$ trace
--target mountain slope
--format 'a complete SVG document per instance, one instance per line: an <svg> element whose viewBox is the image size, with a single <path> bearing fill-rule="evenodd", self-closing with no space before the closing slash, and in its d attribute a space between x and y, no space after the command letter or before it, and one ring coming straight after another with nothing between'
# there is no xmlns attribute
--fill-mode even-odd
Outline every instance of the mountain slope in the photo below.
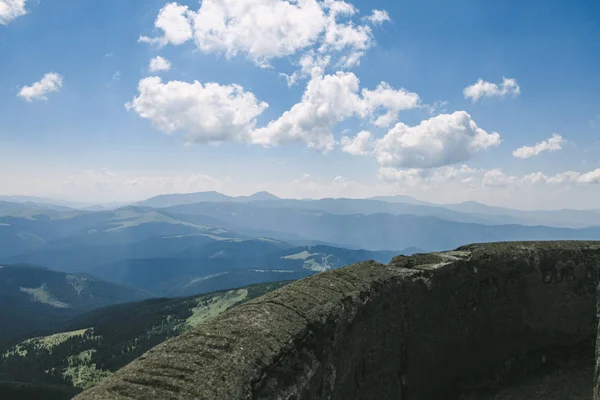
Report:
<svg viewBox="0 0 600 400"><path fill-rule="evenodd" d="M74 316L93 309L113 304L138 300L146 298L146 294L133 288L99 280L90 276L78 275L70 275L38 267L23 265L6 265L0 267L0 321L11 321L0 328L0 341L49 331L62 322Z"/></svg>
<svg viewBox="0 0 600 400"><path fill-rule="evenodd" d="M78 392L97 383L112 372L124 366L158 344L187 330L228 309L283 286L286 282L256 285L198 296L173 299L154 299L99 309L77 317L64 326L64 332L27 340L0 350L0 380L0 398L7 398L8 392L17 398L35 398L31 393L37 393L41 398L69 399Z"/></svg>
<svg viewBox="0 0 600 400"><path fill-rule="evenodd" d="M44 245L46 242L43 238L31 232L14 226L5 222L0 222L0 255L6 257L28 251Z"/></svg>
<svg viewBox="0 0 600 400"><path fill-rule="evenodd" d="M255 201L278 200L278 197L265 191L258 192L248 196L240 196L236 197L228 196L218 192L212 191L208 191L206 192L189 193L179 194L165 194L157 196L135 203L137 206L141 206L157 208L164 208L172 206L198 203L203 202L250 202Z"/></svg>
<svg viewBox="0 0 600 400"><path fill-rule="evenodd" d="M221 258L226 254L230 255L234 252L247 254L249 256L270 251L274 251L293 246L283 242L265 239L246 239L242 237L233 237L227 231L224 236L208 233L195 233L186 235L164 236L158 236L132 243L101 245L90 243L79 244L75 242L68 246L66 240L64 246L55 248L53 243L30 252L9 258L9 262L21 262L33 264L44 264L53 269L65 272L91 272L103 265L125 260L136 259L174 259Z"/></svg>
<svg viewBox="0 0 600 400"><path fill-rule="evenodd" d="M132 207L112 211L89 213L71 218L55 219L0 218L0 246L0 261L8 263L28 263L45 265L55 269L72 272L89 270L95 266L122 259L142 257L165 257L172 253L184 250L195 245L212 241L239 237L220 228L205 224L205 222L219 222L208 216L192 216L187 219L180 219L161 211Z"/></svg>
<svg viewBox="0 0 600 400"><path fill-rule="evenodd" d="M320 272L367 260L373 260L387 264L398 252L383 251L375 252L360 250L351 250L327 246L290 247L280 250L275 246L264 248L253 255L253 250L245 245L250 242L225 243L227 252L219 252L217 257L205 255L217 249L212 245L208 246L211 250L202 257L191 258L145 259L132 259L115 262L95 269L93 273L105 280L134 287L157 296L185 296L257 283L299 279ZM235 245L240 245L239 249L235 249Z"/></svg>
<svg viewBox="0 0 600 400"><path fill-rule="evenodd" d="M571 210L567 209L559 210L517 210L500 207L495 207L472 201L467 202L442 205L441 207L451 210L463 213L465 212L493 218L506 218L507 221L529 225L547 225L559 227L566 227L579 228L600 225L600 211L596 210Z"/></svg>
<svg viewBox="0 0 600 400"><path fill-rule="evenodd" d="M326 246L291 247L280 242L263 242L255 240L246 241L226 241L210 243L203 248L193 249L193 253L182 253L178 257L145 259L130 259L114 262L98 268L93 271L96 276L109 281L138 288L157 296L182 296L227 289L254 283L299 279L315 273L366 260L373 260L387 264L399 252L374 252L359 250L351 250ZM194 258L185 258L189 254L194 254Z"/></svg>
<svg viewBox="0 0 600 400"><path fill-rule="evenodd" d="M252 204L210 203L201 203L167 208L167 212L179 215L209 215L220 220L225 229L239 230L243 229L266 230L273 232L274 238L278 238L277 233L283 236L291 234L330 243L356 247L371 250L400 250L413 246L429 251L443 250L457 247L466 243L497 241L530 240L591 240L600 238L600 227L579 229L559 228L545 226L493 225L455 222L435 217L408 215L393 215L385 213L364 215L360 214L333 214L318 210L273 207L269 208Z"/></svg>

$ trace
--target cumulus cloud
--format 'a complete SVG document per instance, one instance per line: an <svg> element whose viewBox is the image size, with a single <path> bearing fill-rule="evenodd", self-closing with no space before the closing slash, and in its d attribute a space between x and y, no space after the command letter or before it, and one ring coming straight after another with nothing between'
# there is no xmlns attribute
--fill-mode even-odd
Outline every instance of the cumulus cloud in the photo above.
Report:
<svg viewBox="0 0 600 400"><path fill-rule="evenodd" d="M127 109L134 110L140 117L150 120L156 128L166 133L170 134L176 131L183 131L187 132L189 140L204 143L216 143L226 141L247 141L249 136L255 125L257 117L268 107L267 103L258 101L253 93L247 92L240 85L220 85L216 83L209 83L203 84L197 81L190 83L178 81L172 81L165 83L158 77L150 77L140 80L138 86L139 95L126 105Z"/></svg>
<svg viewBox="0 0 600 400"><path fill-rule="evenodd" d="M321 70L316 67L300 102L295 105L276 120L272 121L265 127L253 131L253 142L267 146L278 145L291 142L304 142L311 148L325 152L332 150L336 143L332 130L334 125L351 117L356 117L364 119L370 116L375 118L382 110L388 121L396 120L398 110L418 107L419 96L403 89L395 90L385 83L381 83L375 90L364 89L359 93L360 86L359 79L352 73L339 71L335 74L323 75Z"/></svg>
<svg viewBox="0 0 600 400"><path fill-rule="evenodd" d="M451 114L442 114L423 121L418 125L410 127L401 122L395 126L382 138L376 141L374 153L382 167L405 168L434 168L466 161L476 153L500 144L500 135L495 132L489 133L478 127L469 114L464 111L458 111Z"/></svg>
<svg viewBox="0 0 600 400"><path fill-rule="evenodd" d="M171 67L171 62L168 60L160 56L158 56L151 59L149 65L149 69L151 72L162 71L169 71Z"/></svg>
<svg viewBox="0 0 600 400"><path fill-rule="evenodd" d="M310 51L303 55L300 59L298 63L301 69L297 71L290 75L284 73L280 73L280 75L285 77L288 85L290 87L297 83L299 79L311 76L312 72L316 67L320 71L324 71L326 67L330 64L332 58L328 55L318 54L314 51Z"/></svg>
<svg viewBox="0 0 600 400"><path fill-rule="evenodd" d="M168 44L176 45L180 45L191 39L193 35L192 28L192 20L195 14L193 11L189 10L187 6L183 6L176 3L168 3L160 10L155 21L155 27L162 32L162 36L152 38L145 36L140 36L138 40L140 42L155 44L162 47Z"/></svg>
<svg viewBox="0 0 600 400"><path fill-rule="evenodd" d="M425 108L431 116L437 115L441 113L446 113L446 106L450 103L447 101L435 101L433 104L429 105L423 105L423 108Z"/></svg>
<svg viewBox="0 0 600 400"><path fill-rule="evenodd" d="M447 166L431 169L421 169L417 168L401 169L397 169L390 167L383 167L379 169L379 176L383 181L400 183L404 185L413 187L427 185L436 185L456 181L466 183L471 182L473 175L478 171L465 165L459 167L451 166Z"/></svg>
<svg viewBox="0 0 600 400"><path fill-rule="evenodd" d="M419 106L420 100L419 96L415 93L411 93L404 89L395 90L388 83L382 82L373 90L363 89L362 94L368 108L375 112L382 109L387 111L385 113L375 116L374 125L378 127L387 127L398 120L398 113L403 110L413 109Z"/></svg>
<svg viewBox="0 0 600 400"><path fill-rule="evenodd" d="M260 64L264 64L271 59L293 54L314 44L325 25L325 16L319 3L314 0L303 0L292 2L277 0L260 0L249 2L230 0L204 0L194 19L195 39L198 48L205 52L223 53L230 57L244 52L249 58Z"/></svg>
<svg viewBox="0 0 600 400"><path fill-rule="evenodd" d="M511 188L527 188L542 185L551 185L549 186L576 184L600 184L600 169L584 172L568 171L549 176L541 172L534 172L519 176L505 173L501 168L489 169L475 169L465 165L459 167L447 166L430 169L417 168L405 169L397 169L390 167L379 168L379 177L386 182L398 183L410 187L437 187L444 184L453 183L459 183L465 188L488 188L492 189Z"/></svg>
<svg viewBox="0 0 600 400"><path fill-rule="evenodd" d="M296 198L318 198L331 197L335 198L344 197L364 197L366 193L373 193L373 188L361 183L340 175L333 177L314 176L308 173L304 173L301 177L294 179L288 183L280 186L275 191L285 197Z"/></svg>
<svg viewBox="0 0 600 400"><path fill-rule="evenodd" d="M596 184L600 183L600 168L586 172L567 171L552 176L548 176L541 172L530 173L520 177L505 174L499 169L492 170L485 173L483 182L484 186L495 187L503 187L516 184L520 186L531 186L541 184Z"/></svg>
<svg viewBox="0 0 600 400"><path fill-rule="evenodd" d="M214 83L202 84L196 81L192 84L178 81L164 82L158 77L149 77L141 80L138 85L139 95L127 104L128 109L132 109L142 117L151 120L155 127L167 133L171 133L179 130L187 132L192 140L199 142L244 141L268 147L295 142L305 143L308 147L323 152L331 151L336 145L332 127L348 118L355 117L382 125L381 121L394 122L398 117L398 111L419 107L419 96L404 89L394 89L383 82L374 90L360 89L359 79L353 73L341 72L324 76L321 69L316 67L300 102L265 126L255 129L256 119L269 105L257 100L253 94L245 91L240 85L221 85Z"/></svg>
<svg viewBox="0 0 600 400"><path fill-rule="evenodd" d="M256 130L253 134L253 142L267 146L278 145L293 142L302 141L310 147L322 151L331 151L335 145L334 137L331 129L337 123L356 114L363 115L365 111L358 93L359 87L359 80L354 74L350 73L339 72L334 75L315 75L308 84L301 102L295 105L276 120L272 121L265 127Z"/></svg>
<svg viewBox="0 0 600 400"><path fill-rule="evenodd" d="M61 89L63 82L63 77L55 72L50 72L45 74L41 80L36 82L29 86L25 86L19 91L18 96L29 102L36 100L48 100L46 95L52 92L57 92Z"/></svg>
<svg viewBox="0 0 600 400"><path fill-rule="evenodd" d="M473 103L484 97L498 97L502 98L511 95L515 97L520 94L520 88L516 80L503 77L503 80L501 84L492 83L480 79L474 84L465 88L463 92L465 98L470 98Z"/></svg>
<svg viewBox="0 0 600 400"><path fill-rule="evenodd" d="M505 187L516 183L519 179L515 176L507 175L499 169L491 169L493 170L486 171L483 175L481 182L483 186L490 187Z"/></svg>
<svg viewBox="0 0 600 400"><path fill-rule="evenodd" d="M573 181L577 183L600 184L600 168L587 172L583 173L570 171L566 173L565 179ZM556 179L556 176L552 178Z"/></svg>
<svg viewBox="0 0 600 400"><path fill-rule="evenodd" d="M323 52L332 51L340 52L345 50L348 54L342 56L336 65L346 68L350 68L359 64L360 59L373 44L373 36L371 28L367 25L356 25L351 21L340 22L340 18L349 17L354 15L359 12L353 5L340 1L332 1L326 0L323 7L330 10L326 18L325 31L319 51Z"/></svg>
<svg viewBox="0 0 600 400"><path fill-rule="evenodd" d="M389 22L392 20L391 19L387 11L383 10L376 10L376 9L372 11L372 15L365 18L372 23L377 25L382 24L385 22Z"/></svg>
<svg viewBox="0 0 600 400"><path fill-rule="evenodd" d="M25 15L27 11L25 7L26 3L26 0L0 0L0 25L6 25L13 20L18 17Z"/></svg>
<svg viewBox="0 0 600 400"><path fill-rule="evenodd" d="M139 200L160 194L169 193L186 193L213 190L220 191L240 186L240 184L230 184L228 177L221 178L199 173L190 173L168 175L160 174L130 174L110 170L105 168L89 169L77 171L62 177L58 180L46 179L59 194L69 193L73 198L96 202L122 200Z"/></svg>
<svg viewBox="0 0 600 400"><path fill-rule="evenodd" d="M540 142L532 146L524 146L517 149L512 152L514 157L524 159L533 157L538 155L546 151L552 152L553 151L557 151L562 149L562 145L566 142L560 134L554 134L548 139Z"/></svg>
<svg viewBox="0 0 600 400"><path fill-rule="evenodd" d="M372 148L371 133L367 131L361 131L353 138L343 137L341 141L341 149L345 152L354 155L364 155L372 153Z"/></svg>
<svg viewBox="0 0 600 400"><path fill-rule="evenodd" d="M156 28L162 31L164 35L154 38L140 36L140 41L165 45L169 43L178 45L194 38L197 47L203 52L222 54L231 57L243 54L260 66L268 66L270 60L312 50L317 47L321 54L344 51L348 54L341 54L338 65L350 67L358 64L361 56L373 45L373 35L370 27L366 24L356 24L350 19L359 12L353 5L339 0L296 0L292 1L276 0L256 0L251 2L234 0L203 0L197 13L177 3L169 3L161 9L155 23ZM371 16L367 18L367 22L379 24L389 19L389 15L384 10L375 10Z"/></svg>

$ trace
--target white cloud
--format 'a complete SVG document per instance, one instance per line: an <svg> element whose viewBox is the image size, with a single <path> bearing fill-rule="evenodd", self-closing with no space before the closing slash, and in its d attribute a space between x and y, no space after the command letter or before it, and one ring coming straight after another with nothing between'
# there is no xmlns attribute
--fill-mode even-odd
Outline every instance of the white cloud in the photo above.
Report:
<svg viewBox="0 0 600 400"><path fill-rule="evenodd" d="M317 68L324 71L331 61L331 57L328 55L317 54L313 51L310 51L302 56L299 61L299 66L302 68L290 75L283 73L278 74L285 77L289 88L290 87L296 84L300 78L303 78L311 76L313 70Z"/></svg>
<svg viewBox="0 0 600 400"><path fill-rule="evenodd" d="M493 170L486 171L483 175L481 182L483 186L490 187L505 187L514 184L518 182L518 177L504 174L500 169L491 169Z"/></svg>
<svg viewBox="0 0 600 400"><path fill-rule="evenodd" d="M354 74L350 73L339 72L334 75L321 75L315 74L307 86L301 102L295 105L276 120L272 121L265 127L255 130L253 134L253 142L267 146L270 146L299 141L305 142L311 148L326 152L333 149L335 142L331 129L337 123L356 114L364 114L362 102L358 94L359 86L359 80Z"/></svg>
<svg viewBox="0 0 600 400"><path fill-rule="evenodd" d="M322 55L337 53L339 59L336 65L348 68L357 65L364 54L374 43L372 31L368 24L355 24L351 19L359 12L353 5L339 0L255 0L251 2L234 0L203 0L197 13L174 2L166 5L161 9L154 25L164 34L153 39L142 35L138 41L153 43L163 46L169 43L179 45L193 38L198 48L205 53L225 54L228 58L243 54L258 65L264 67L269 66L270 60L318 49ZM374 10L373 14L365 19L368 23L379 24L390 19L386 11Z"/></svg>
<svg viewBox="0 0 600 400"><path fill-rule="evenodd" d="M517 149L512 152L514 157L524 159L533 157L538 155L546 151L552 152L553 151L557 151L562 149L562 145L566 142L561 135L557 134L553 134L549 139L542 141L538 143L533 146L524 146Z"/></svg>
<svg viewBox="0 0 600 400"><path fill-rule="evenodd" d="M325 31L319 51L322 52L328 52L335 51L340 52L345 50L349 53L342 56L337 65L346 68L350 68L359 64L360 59L373 44L373 35L371 29L368 25L355 25L352 21L340 22L338 17L349 17L359 12L353 5L340 1L326 0L323 4L325 9L329 9L329 13L326 18Z"/></svg>
<svg viewBox="0 0 600 400"><path fill-rule="evenodd" d="M139 200L160 194L169 193L185 193L214 190L221 191L235 185L231 185L228 178L218 178L204 174L191 174L187 173L170 175L152 174L143 175L111 171L105 167L98 169L87 169L66 175L60 179L51 181L53 188L63 194L68 192L73 199L95 202L111 202L116 200Z"/></svg>
<svg viewBox="0 0 600 400"><path fill-rule="evenodd" d="M359 79L352 73L340 71L332 75L322 75L322 69L314 68L312 77L303 95L302 100L276 120L272 121L265 127L253 131L253 142L267 146L278 145L291 142L304 142L311 148L325 152L332 150L336 143L332 130L336 124L351 117L356 117L364 119L370 116L377 116L382 109L388 120L396 120L398 110L418 107L419 96L403 89L395 90L383 82L374 90L363 89L359 95Z"/></svg>
<svg viewBox="0 0 600 400"><path fill-rule="evenodd" d="M459 181L463 183L471 182L473 175L478 171L465 165L459 167L447 166L431 169L421 169L417 168L403 169L397 169L390 167L383 167L379 169L379 176L383 181L400 183L411 187L429 185L436 185L455 181Z"/></svg>
<svg viewBox="0 0 600 400"><path fill-rule="evenodd" d="M569 174L570 179L578 183L587 183L600 184L600 168L585 173L571 172Z"/></svg>
<svg viewBox="0 0 600 400"><path fill-rule="evenodd" d="M328 177L316 176L306 173L300 177L270 190L281 196L291 198L332 198L347 197L351 198L362 197L369 193L374 194L373 188L366 185L343 176L338 175L332 178Z"/></svg>
<svg viewBox="0 0 600 400"><path fill-rule="evenodd" d="M121 72L119 71L115 71L115 72L112 77L112 80L116 82L117 81L119 81L121 76Z"/></svg>
<svg viewBox="0 0 600 400"><path fill-rule="evenodd" d="M149 65L149 69L151 72L162 71L169 71L171 67L171 62L168 60L160 56L158 56L151 59Z"/></svg>
<svg viewBox="0 0 600 400"><path fill-rule="evenodd" d="M515 97L520 94L520 88L516 80L503 77L503 80L501 84L492 83L480 79L474 84L465 88L463 92L465 98L470 98L473 103L484 97L505 97L509 95Z"/></svg>
<svg viewBox="0 0 600 400"><path fill-rule="evenodd" d="M320 4L314 0L301 0L292 2L277 0L256 0L251 2L231 0L204 0L194 18L195 40L199 50L211 53L225 53L229 58L243 52L258 64L265 64L271 59L293 54L314 44L321 33L325 24L325 16Z"/></svg>
<svg viewBox="0 0 600 400"><path fill-rule="evenodd" d="M399 110L419 107L419 96L404 89L395 90L383 81L375 90L364 89L359 91L359 80L353 73L339 72L333 75L323 75L320 67L315 67L301 101L265 126L255 129L256 118L268 107L267 103L259 102L252 93L245 92L239 85L221 85L214 83L203 85L196 81L192 84L176 81L164 83L157 77L149 77L141 80L138 87L139 96L126 106L134 110L142 117L151 120L155 127L165 132L186 131L192 141L206 143L228 141L246 141L268 147L295 142L303 142L310 148L323 152L331 151L336 145L332 129L338 123L352 117L370 120L381 126L381 120L396 121Z"/></svg>
<svg viewBox="0 0 600 400"><path fill-rule="evenodd" d="M387 127L398 120L398 112L404 110L413 109L419 106L420 100L419 96L415 93L408 92L404 89L394 90L388 83L382 82L373 90L363 89L362 94L367 106L374 111L384 109L388 112L377 116L373 124L378 127Z"/></svg>
<svg viewBox="0 0 600 400"><path fill-rule="evenodd" d="M600 168L591 171L585 172L568 171L557 174L553 176L548 176L541 172L530 173L520 177L509 175L505 175L502 171L498 169L487 172L488 180L484 181L484 185L489 186L502 187L515 184L523 187L544 184L558 185L563 184L600 184Z"/></svg>
<svg viewBox="0 0 600 400"><path fill-rule="evenodd" d="M385 22L390 22L391 20L387 11L383 10L376 10L376 9L372 11L372 15L365 18L372 23L377 25L382 24Z"/></svg>
<svg viewBox="0 0 600 400"><path fill-rule="evenodd" d="M187 131L189 141L205 143L216 143L226 141L246 141L255 125L256 119L269 105L264 102L259 102L253 94L245 91L240 85L220 85L216 83L209 83L203 84L197 81L190 83L178 81L172 81L165 83L158 77L150 77L140 80L138 86L139 95L125 105L129 109L133 109L140 117L149 119L156 128L166 133L170 134L176 131Z"/></svg>
<svg viewBox="0 0 600 400"><path fill-rule="evenodd" d="M5 25L7 24L16 18L24 15L28 12L25 7L26 3L26 0L0 0L0 25Z"/></svg>
<svg viewBox="0 0 600 400"><path fill-rule="evenodd" d="M431 116L437 115L441 113L446 113L446 106L450 103L447 101L436 101L431 105L423 105L423 108L425 108Z"/></svg>
<svg viewBox="0 0 600 400"><path fill-rule="evenodd" d="M160 10L155 22L155 27L163 32L162 36L152 38L145 36L140 36L138 41L148 43L164 46L168 44L176 45L180 45L191 39L193 35L192 28L192 20L195 13L189 10L187 6L180 5L175 2L167 4Z"/></svg>
<svg viewBox="0 0 600 400"><path fill-rule="evenodd" d="M59 91L62 86L63 80L62 76L53 72L51 72L44 75L40 81L36 82L29 86L24 86L18 94L18 96L29 102L33 100L47 100L46 94Z"/></svg>
<svg viewBox="0 0 600 400"><path fill-rule="evenodd" d="M371 153L373 144L371 140L371 133L367 131L360 131L353 139L348 137L343 137L341 141L341 149L345 152L354 155L365 155Z"/></svg>
<svg viewBox="0 0 600 400"><path fill-rule="evenodd" d="M478 127L469 114L463 111L458 111L451 114L442 114L423 121L418 125L411 127L400 122L388 132L383 138L376 141L374 153L382 167L406 168L434 168L466 161L478 152L500 144L500 135L495 132L489 133Z"/></svg>
<svg viewBox="0 0 600 400"><path fill-rule="evenodd" d="M552 186L577 184L581 185L590 184L600 184L600 169L584 172L568 171L549 176L541 172L534 172L519 176L507 174L499 168L491 169L474 169L462 164L460 167L448 166L430 169L415 168L407 169L397 169L389 167L379 169L379 177L386 182L394 182L410 187L430 187L434 188L444 184L453 183L460 183L465 188L477 189L484 188L498 189L505 188L529 188L544 185Z"/></svg>

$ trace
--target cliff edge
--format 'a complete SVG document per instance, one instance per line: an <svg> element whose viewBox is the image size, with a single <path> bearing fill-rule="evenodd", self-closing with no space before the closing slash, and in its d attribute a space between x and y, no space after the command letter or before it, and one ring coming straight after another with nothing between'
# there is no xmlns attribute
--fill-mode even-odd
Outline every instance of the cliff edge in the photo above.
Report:
<svg viewBox="0 0 600 400"><path fill-rule="evenodd" d="M600 242L507 242L463 246L453 251L396 257L388 266L368 261L309 277L228 311L194 330L159 345L97 386L79 395L77 399L366 399L457 399L483 392L517 376L522 377L549 369L567 359L575 362L593 360L593 347L596 334L596 285L600 279Z"/></svg>

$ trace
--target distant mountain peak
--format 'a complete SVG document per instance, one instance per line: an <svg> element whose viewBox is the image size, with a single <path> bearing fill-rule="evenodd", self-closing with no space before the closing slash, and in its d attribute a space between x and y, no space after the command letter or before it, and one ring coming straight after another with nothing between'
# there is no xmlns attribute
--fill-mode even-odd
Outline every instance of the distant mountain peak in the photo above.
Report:
<svg viewBox="0 0 600 400"><path fill-rule="evenodd" d="M265 191L260 191L248 196L240 196L240 198L245 198L249 200L259 201L268 200L277 200L281 199L277 196L269 192Z"/></svg>
<svg viewBox="0 0 600 400"><path fill-rule="evenodd" d="M369 198L366 200L373 200L386 202L393 203L401 203L419 205L435 205L425 201L420 200L408 195L391 195L389 196L378 196Z"/></svg>
<svg viewBox="0 0 600 400"><path fill-rule="evenodd" d="M280 198L266 191L260 191L251 195L234 197L226 195L216 191L204 191L204 192L169 194L163 194L135 203L136 206L144 206L158 208L163 208L180 205L184 205L207 202L221 203L222 202L239 202L237 203L256 201L261 201L278 200Z"/></svg>
<svg viewBox="0 0 600 400"><path fill-rule="evenodd" d="M205 192L186 193L166 194L159 195L136 203L135 204L139 206L145 206L159 208L181 205L191 204L203 202L224 202L229 201L233 198L224 194L214 191L207 191Z"/></svg>

